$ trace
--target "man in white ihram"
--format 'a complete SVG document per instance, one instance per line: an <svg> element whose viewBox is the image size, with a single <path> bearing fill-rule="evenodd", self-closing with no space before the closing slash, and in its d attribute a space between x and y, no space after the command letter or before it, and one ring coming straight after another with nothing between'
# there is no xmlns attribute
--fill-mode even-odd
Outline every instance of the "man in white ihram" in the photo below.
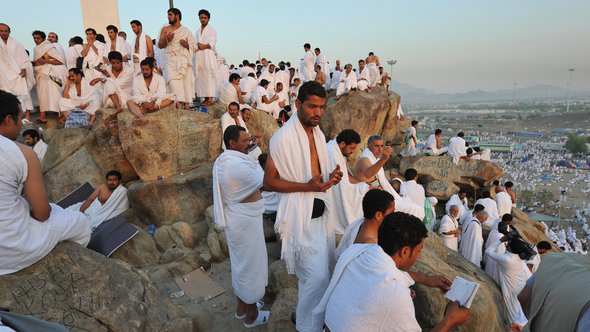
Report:
<svg viewBox="0 0 590 332"><path fill-rule="evenodd" d="M300 78L302 83L313 80L315 62L316 58L315 54L311 51L311 47L309 43L304 44L305 55L301 63L301 67L299 69Z"/></svg>
<svg viewBox="0 0 590 332"><path fill-rule="evenodd" d="M434 133L430 135L427 141L426 145L428 149L427 152L434 156L441 155L448 152L448 147L442 147L441 137L442 133L442 129L436 129Z"/></svg>
<svg viewBox="0 0 590 332"><path fill-rule="evenodd" d="M195 61L196 83L196 93L198 98L206 98L201 105L206 106L213 104L216 90L217 62L215 53L216 49L215 47L217 38L216 31L209 25L210 15L209 10L201 9L198 14L201 26L196 33L196 37L197 47Z"/></svg>
<svg viewBox="0 0 590 332"><path fill-rule="evenodd" d="M336 87L336 94L338 98L342 95L350 93L350 91L356 89L358 85L356 74L352 70L352 64L346 64L344 70L338 77L339 82Z"/></svg>
<svg viewBox="0 0 590 332"><path fill-rule="evenodd" d="M132 30L135 34L133 42L131 62L132 64L134 76L139 75L141 72L140 63L147 57L154 57L154 46L150 37L150 36L143 32L142 23L138 20L132 20L130 23Z"/></svg>
<svg viewBox="0 0 590 332"><path fill-rule="evenodd" d="M353 222L362 216L363 211L358 208L358 204L363 198L370 188L367 183L357 180L348 169L347 158L355 151L357 146L361 141L359 134L351 129L346 129L339 133L336 139L332 140L327 143L328 162L328 169L334 169L338 164L343 173L343 177L338 186L332 188L334 199L334 207L336 215L335 222L335 230L336 234L343 234L347 227Z"/></svg>
<svg viewBox="0 0 590 332"><path fill-rule="evenodd" d="M122 62L124 65L128 65L128 61L130 57L128 50L127 45L125 41L122 37L118 36L118 28L113 25L108 25L106 28L108 34L108 38L106 41L104 50L102 55L104 64L109 65L110 63L108 57L109 53L115 51L119 52L122 56Z"/></svg>
<svg viewBox="0 0 590 332"><path fill-rule="evenodd" d="M456 136L451 138L449 141L448 151L447 152L449 156L453 158L454 164L458 164L459 159L466 156L466 146L464 138L464 132L459 132Z"/></svg>
<svg viewBox="0 0 590 332"><path fill-rule="evenodd" d="M401 194L406 195L416 204L423 207L425 203L425 191L422 185L417 183L418 175L417 171L413 168L409 168L405 170L404 176L406 180L402 187Z"/></svg>
<svg viewBox="0 0 590 332"><path fill-rule="evenodd" d="M239 105L235 102L233 102L228 105L228 111L220 117L222 128L223 133L229 126L233 125L237 125L244 128L248 134L250 134L244 120L240 114L240 110ZM252 150L247 153L253 160L258 160L258 156L262 153L261 148L257 146ZM259 133L252 135L252 138L258 140L263 136ZM222 149L226 150L225 142L222 142Z"/></svg>
<svg viewBox="0 0 590 332"><path fill-rule="evenodd" d="M476 218L472 218L468 223L463 234L460 245L460 254L475 265L480 267L483 255L483 241L481 224L485 222L488 218L488 213L485 211L480 211Z"/></svg>
<svg viewBox="0 0 590 332"><path fill-rule="evenodd" d="M161 29L158 45L160 49L165 49L166 59L166 81L170 92L175 94L177 103L176 107L179 108L189 109L189 103L193 101L195 90L195 79L193 69L193 56L197 48L197 42L195 38L188 28L180 24L182 13L176 8L171 8L167 11L169 24Z"/></svg>
<svg viewBox="0 0 590 332"><path fill-rule="evenodd" d="M484 206L485 210L488 214L489 217L487 221L483 224L486 225L492 226L495 221L500 218L497 206L496 201L490 198L490 192L485 190L482 194L482 198L478 199L475 203L476 204L480 204Z"/></svg>
<svg viewBox="0 0 590 332"><path fill-rule="evenodd" d="M438 232L443 242L446 247L455 251L458 251L458 241L461 231L457 222L459 209L456 205L450 206L450 211L444 216L442 217L440 227Z"/></svg>
<svg viewBox="0 0 590 332"><path fill-rule="evenodd" d="M232 125L225 130L223 137L227 149L216 159L213 169L213 196L215 221L218 226L225 230L230 256L232 280L232 286L238 302L235 317L239 319L245 319L244 326L248 328L266 324L269 316L269 311L260 311L257 307L257 301L263 298L268 279L268 267L266 247L262 222L262 217L264 210L264 202L260 190L263 186L264 172L257 162L247 155L246 150L250 143L250 136L243 127Z"/></svg>
<svg viewBox="0 0 590 332"><path fill-rule="evenodd" d="M500 218L505 214L510 214L512 211L512 200L509 194L505 191L503 187L499 185L499 186L496 187L496 199L495 199L497 207L498 214Z"/></svg>
<svg viewBox="0 0 590 332"><path fill-rule="evenodd" d="M447 202L445 207L446 213L449 213L451 205L452 206L453 205L457 206L458 210L457 218L461 218L468 209L468 206L467 193L465 190L461 189L458 193L453 194Z"/></svg>

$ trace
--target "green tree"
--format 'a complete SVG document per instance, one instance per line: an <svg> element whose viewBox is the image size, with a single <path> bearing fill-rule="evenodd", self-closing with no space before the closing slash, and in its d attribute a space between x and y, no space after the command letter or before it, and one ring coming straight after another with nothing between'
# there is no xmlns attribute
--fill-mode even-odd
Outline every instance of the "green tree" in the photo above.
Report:
<svg viewBox="0 0 590 332"><path fill-rule="evenodd" d="M570 134L567 141L565 145L566 149L573 153L586 153L588 152L588 148L586 144L587 141L585 137L576 135L577 134Z"/></svg>
<svg viewBox="0 0 590 332"><path fill-rule="evenodd" d="M555 195L550 191L546 189L543 189L535 194L535 196L536 200L543 204L544 212L545 214L546 212L546 208L549 202L555 201Z"/></svg>
<svg viewBox="0 0 590 332"><path fill-rule="evenodd" d="M535 197L535 193L531 190L524 190L520 192L518 196L520 201L524 204L522 205L528 206L532 203Z"/></svg>

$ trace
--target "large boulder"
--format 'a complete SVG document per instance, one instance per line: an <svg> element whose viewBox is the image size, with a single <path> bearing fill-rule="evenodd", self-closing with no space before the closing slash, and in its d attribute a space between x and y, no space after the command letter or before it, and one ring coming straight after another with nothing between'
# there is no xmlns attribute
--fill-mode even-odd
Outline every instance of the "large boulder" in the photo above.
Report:
<svg viewBox="0 0 590 332"><path fill-rule="evenodd" d="M426 186L426 192L427 196L434 196L441 200L448 200L450 196L458 191L450 184L454 184L456 187L474 190L482 188L503 175L502 169L497 163L480 160L473 160L467 161L463 159L459 160L458 164L454 163L451 157L445 156L415 156L413 157L402 158L400 165L400 172L403 174L407 169L412 168L416 169L419 177L418 182ZM436 181L431 185L431 181Z"/></svg>
<svg viewBox="0 0 590 332"><path fill-rule="evenodd" d="M169 107L147 115L148 123L143 125L136 125L137 120L135 116L129 112L118 113L118 127L122 150L136 172L143 181L149 181L156 180L160 177L169 178L197 167L212 163L221 152L221 122L204 113L195 111L180 110L173 107Z"/></svg>
<svg viewBox="0 0 590 332"><path fill-rule="evenodd" d="M133 270L125 263L105 257L71 242L65 242L60 244L49 254L39 262L23 270L13 274L0 276L0 307L8 308L13 312L32 315L39 318L60 323L72 331L111 331L115 332L142 331L192 331L192 322L189 316L167 298L159 294L145 272Z"/></svg>
<svg viewBox="0 0 590 332"><path fill-rule="evenodd" d="M43 160L43 169L45 173L61 163L79 149L84 144L89 133L89 130L84 128L64 128L66 129L59 130L51 140L48 145L47 151Z"/></svg>
<svg viewBox="0 0 590 332"><path fill-rule="evenodd" d="M212 179L212 165L209 164L170 178L165 178L161 180L147 181L136 181L130 184L128 193L129 199L135 213L144 225L154 224L157 226L170 225L178 221L183 221L189 223L196 223L200 221L206 208L212 204Z"/></svg>

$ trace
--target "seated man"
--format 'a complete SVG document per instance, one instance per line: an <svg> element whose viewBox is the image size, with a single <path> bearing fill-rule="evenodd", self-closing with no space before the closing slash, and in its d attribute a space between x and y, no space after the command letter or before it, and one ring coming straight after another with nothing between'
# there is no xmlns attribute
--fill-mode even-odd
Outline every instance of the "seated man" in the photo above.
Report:
<svg viewBox="0 0 590 332"><path fill-rule="evenodd" d="M417 259L421 257L421 250L428 232L419 219L403 213L395 212L386 216L378 229L378 244L356 244L350 247L340 256L328 287L318 306L312 311L316 320L325 312L325 321L326 331L386 331L390 330L403 331L423 331L415 318L414 306L409 287L415 283L408 273ZM450 305L443 320L432 331L449 331L454 327L468 321L470 309L461 307L455 302Z"/></svg>
<svg viewBox="0 0 590 332"><path fill-rule="evenodd" d="M474 147L473 150L474 155L470 158L480 160L491 161L491 151L489 148L485 148L482 152L480 147Z"/></svg>
<svg viewBox="0 0 590 332"><path fill-rule="evenodd" d="M364 60L359 60L359 67L357 71L356 72L356 77L359 91L366 91L367 93L371 93L371 82L370 73L369 69L366 68Z"/></svg>
<svg viewBox="0 0 590 332"><path fill-rule="evenodd" d="M13 141L18 137L23 113L17 97L4 91L0 91L0 275L10 274L21 270L37 262L47 255L59 242L69 240L86 247L90 239L90 233L87 217L80 212L65 210L56 205L49 203L43 182L40 162L33 150L26 146Z"/></svg>
<svg viewBox="0 0 590 332"><path fill-rule="evenodd" d="M222 132L225 132L225 129L231 125L237 125L244 128L249 135L248 129L244 120L240 114L239 105L235 102L231 102L228 107L228 111L221 117ZM262 135L258 133L250 136L252 140L250 145L247 150L249 156L253 158L254 160L258 160L258 157L262 152L258 144L258 140L261 140ZM222 142L222 149L226 150L225 142Z"/></svg>
<svg viewBox="0 0 590 332"><path fill-rule="evenodd" d="M297 77L298 78L294 78L293 83L290 87L289 90L290 103L291 109L291 113L288 115L290 115L294 114L292 113L297 110L296 106L296 102L301 84L301 80Z"/></svg>
<svg viewBox="0 0 590 332"><path fill-rule="evenodd" d="M400 154L405 157L417 155L416 154L418 150L417 147L417 135L416 131L418 127L418 121L414 120L411 122L411 126L406 129L404 142L406 146L403 149Z"/></svg>
<svg viewBox="0 0 590 332"><path fill-rule="evenodd" d="M121 178L120 172L113 170L106 173L106 184L102 184L83 202L78 202L67 209L78 210L88 216L89 220L89 225L92 230L96 229L101 223L117 216L124 212L130 207L127 195L127 188L120 184Z"/></svg>
<svg viewBox="0 0 590 332"><path fill-rule="evenodd" d="M325 73L323 73L320 65L315 65L314 72L315 70L315 76L314 80L322 85L325 85L326 81L326 77Z"/></svg>
<svg viewBox="0 0 590 332"><path fill-rule="evenodd" d="M464 139L464 132L459 132L456 137L451 138L449 141L448 151L448 155L453 158L453 162L457 165L460 158L467 156L466 152L467 146L466 148L466 143Z"/></svg>
<svg viewBox="0 0 590 332"><path fill-rule="evenodd" d="M382 82L378 85L385 86L386 88L386 92L387 90L389 94L389 88L391 81L391 77L387 74L389 73L385 72L383 67L381 65L379 68L380 82Z"/></svg>
<svg viewBox="0 0 590 332"><path fill-rule="evenodd" d="M148 122L144 114L153 112L171 105L174 103L173 98L174 94L167 94L166 89L166 84L163 77L154 72L154 63L146 58L140 64L142 75L139 75L134 78L131 98L127 103L131 112L138 118L137 124L140 125Z"/></svg>
<svg viewBox="0 0 590 332"><path fill-rule="evenodd" d="M404 175L406 180L403 185L401 191L401 195L406 195L416 204L420 206L424 206L426 197L425 196L425 191L423 186L417 183L418 175L417 171L412 168L407 168Z"/></svg>
<svg viewBox="0 0 590 332"><path fill-rule="evenodd" d="M279 96L275 95L270 99L269 94L268 88L270 82L264 79L260 81L260 85L256 87L252 93L252 104L254 108L264 111L271 115L277 120L279 115L280 109L278 102Z"/></svg>
<svg viewBox="0 0 590 332"><path fill-rule="evenodd" d="M95 87L91 86L89 81L85 78L83 72L77 68L71 68L69 71L69 76L60 100L60 111L63 115L61 122L66 123L66 127L83 127L87 125L92 126L96 119L95 112L101 107L101 103L99 91ZM66 120L70 117L74 117L71 119L81 119L82 121L75 120L73 123ZM86 116L92 117L87 124L85 120Z"/></svg>
<svg viewBox="0 0 590 332"><path fill-rule="evenodd" d="M356 90L358 84L356 74L352 70L352 64L346 64L344 70L341 74L339 80L336 90L336 95L338 98L342 95L349 94L351 90Z"/></svg>
<svg viewBox="0 0 590 332"><path fill-rule="evenodd" d="M241 91L242 91L243 97L243 101L251 105L253 102L251 96L252 98L252 93L258 84L256 79L255 78L255 73L251 72L252 73L248 73L248 76L240 80L240 82L239 86Z"/></svg>
<svg viewBox="0 0 590 332"><path fill-rule="evenodd" d="M269 93L273 93L275 90L276 83L275 70L275 65L270 63L266 70L264 68L261 74L258 78L258 82L261 83L263 79L269 82L268 88L267 86L266 88Z"/></svg>
<svg viewBox="0 0 590 332"><path fill-rule="evenodd" d="M234 73L229 76L229 82L223 82L220 88L219 93L219 101L224 104L228 105L233 102L240 104L240 109L246 106L244 101L242 97L243 95L242 91L240 87L240 77L238 73Z"/></svg>
<svg viewBox="0 0 590 332"><path fill-rule="evenodd" d="M39 133L33 129L29 129L23 132L23 137L27 145L33 148L33 150L37 155L40 161L42 161L47 150L48 145L40 138Z"/></svg>
<svg viewBox="0 0 590 332"><path fill-rule="evenodd" d="M115 107L118 113L123 111L123 108L127 108L127 102L130 98L133 80L133 70L128 66L123 64L123 56L118 51L113 51L108 54L108 57L110 64L106 69L101 70L103 76L99 78L96 78L89 83L94 86L98 82L104 83L103 92L103 101L104 107Z"/></svg>
<svg viewBox="0 0 590 332"><path fill-rule="evenodd" d="M427 152L431 155L438 156L436 155L441 155L447 153L448 149L448 147L442 147L441 137L442 133L442 129L436 129L434 134L430 135L428 139L426 144L428 149Z"/></svg>

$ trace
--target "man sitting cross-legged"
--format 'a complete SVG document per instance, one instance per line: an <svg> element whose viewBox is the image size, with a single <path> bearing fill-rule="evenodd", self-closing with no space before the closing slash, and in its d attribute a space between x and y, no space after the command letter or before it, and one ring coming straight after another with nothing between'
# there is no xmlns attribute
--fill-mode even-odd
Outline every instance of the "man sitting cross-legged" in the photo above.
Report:
<svg viewBox="0 0 590 332"><path fill-rule="evenodd" d="M421 251L428 233L424 225L419 219L404 213L395 212L386 216L378 229L377 244L356 244L350 247L340 256L329 285L319 304L313 311L314 319L320 319L325 314L326 331L423 331L416 319L410 288L414 283L409 273L410 269L421 256ZM458 303L454 302L449 305L443 320L430 331L450 331L453 327L465 323L469 318L470 309L460 307Z"/></svg>
<svg viewBox="0 0 590 332"><path fill-rule="evenodd" d="M138 118L137 124L139 125L148 123L148 121L143 114L154 112L173 104L173 95L167 94L165 81L162 76L154 72L154 67L153 62L146 58L140 64L142 74L134 78L131 98L127 103L131 112Z"/></svg>
<svg viewBox="0 0 590 332"><path fill-rule="evenodd" d="M92 126L96 119L95 113L101 105L100 96L99 92L84 76L82 70L75 68L70 68L69 73L68 80L62 94L62 97L59 102L60 107L60 111L63 115L61 122L66 124L66 127L82 127L87 125ZM88 123L84 121L79 122L78 120L72 121L72 119L87 119L87 116L92 117ZM70 121L66 121L71 117Z"/></svg>
<svg viewBox="0 0 590 332"><path fill-rule="evenodd" d="M130 98L132 85L134 76L131 68L123 64L123 56L118 51L112 51L108 55L110 66L102 70L103 77L96 78L90 82L90 85L94 85L99 82L104 82L103 97L103 102L105 107L114 107L117 109L117 113L122 112L124 107L127 108L127 102Z"/></svg>

